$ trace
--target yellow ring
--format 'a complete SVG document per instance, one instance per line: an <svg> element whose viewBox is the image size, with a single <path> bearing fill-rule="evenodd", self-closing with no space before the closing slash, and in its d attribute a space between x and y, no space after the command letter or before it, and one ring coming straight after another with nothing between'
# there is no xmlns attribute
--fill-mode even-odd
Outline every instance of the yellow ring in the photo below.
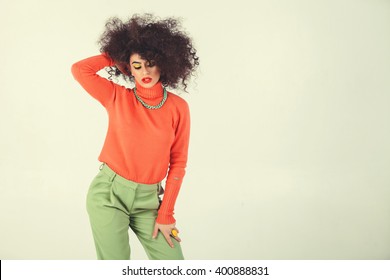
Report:
<svg viewBox="0 0 390 280"><path fill-rule="evenodd" d="M178 235L178 234L177 230L173 229L171 232L171 234L173 237L177 237Z"/></svg>

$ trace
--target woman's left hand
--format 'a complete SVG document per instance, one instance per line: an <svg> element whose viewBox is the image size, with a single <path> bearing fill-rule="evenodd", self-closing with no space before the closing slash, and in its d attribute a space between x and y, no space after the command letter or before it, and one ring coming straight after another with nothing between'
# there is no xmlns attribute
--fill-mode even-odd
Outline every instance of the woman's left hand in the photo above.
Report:
<svg viewBox="0 0 390 280"><path fill-rule="evenodd" d="M179 242L181 242L181 239L177 236L175 236L171 235L172 231L172 230L176 230L178 233L179 231L175 226L175 222L174 224L170 224L164 225L166 224L160 224L156 222L155 225L152 237L155 238L157 237L159 231L162 233L166 240L169 245L173 248L174 246L172 241L171 238L172 237L178 241Z"/></svg>
<svg viewBox="0 0 390 280"><path fill-rule="evenodd" d="M131 72L128 70L128 66L126 64L120 63L116 63L116 65L115 65L123 75L130 76L131 76Z"/></svg>

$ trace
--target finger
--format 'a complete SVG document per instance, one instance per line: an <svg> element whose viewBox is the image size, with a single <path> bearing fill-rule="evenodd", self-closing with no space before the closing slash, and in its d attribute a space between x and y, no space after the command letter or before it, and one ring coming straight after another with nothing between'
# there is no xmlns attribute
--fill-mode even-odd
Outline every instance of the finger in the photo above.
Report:
<svg viewBox="0 0 390 280"><path fill-rule="evenodd" d="M175 248L174 247L173 243L169 234L165 233L164 232L164 236L167 242L171 248Z"/></svg>
<svg viewBox="0 0 390 280"><path fill-rule="evenodd" d="M155 224L153 234L152 233L152 238L156 238L158 234L158 231L159 229L157 224Z"/></svg>
<svg viewBox="0 0 390 280"><path fill-rule="evenodd" d="M177 237L178 235L178 230L174 228L174 229L171 230L171 234L173 237Z"/></svg>
<svg viewBox="0 0 390 280"><path fill-rule="evenodd" d="M179 230L177 228L173 228L171 232L171 236L176 240L179 242L181 242L181 240L179 236L178 237Z"/></svg>

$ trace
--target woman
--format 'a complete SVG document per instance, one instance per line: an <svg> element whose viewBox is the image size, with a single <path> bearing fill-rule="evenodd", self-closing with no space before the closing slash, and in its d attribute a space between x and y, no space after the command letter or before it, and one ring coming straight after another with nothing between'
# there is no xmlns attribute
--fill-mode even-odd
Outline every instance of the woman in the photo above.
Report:
<svg viewBox="0 0 390 280"><path fill-rule="evenodd" d="M106 138L99 159L103 163L98 174L91 183L87 197L87 206L98 259L130 259L130 250L128 232L129 225L137 236L150 259L184 259L173 214L175 202L181 187L187 160L190 126L189 108L185 100L178 96L167 91L166 87L186 89L188 80L199 63L191 40L180 28L179 22L171 18L161 20L148 14L133 16L129 21L123 22L116 18L110 19L100 40L101 54L79 61L72 66L73 76L90 95L96 99L106 108L109 118L109 124ZM135 83L135 87L130 89L113 82L111 76L121 76ZM110 75L109 81L96 73L105 67ZM163 191L160 183L166 176L166 183L163 201L159 197Z"/></svg>

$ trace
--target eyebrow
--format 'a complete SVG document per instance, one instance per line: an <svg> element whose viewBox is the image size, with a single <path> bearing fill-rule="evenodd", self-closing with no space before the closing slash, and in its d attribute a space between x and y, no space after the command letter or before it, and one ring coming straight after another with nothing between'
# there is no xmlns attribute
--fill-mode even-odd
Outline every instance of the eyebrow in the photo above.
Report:
<svg viewBox="0 0 390 280"><path fill-rule="evenodd" d="M133 64L141 64L141 62L135 61L133 62L131 63Z"/></svg>

